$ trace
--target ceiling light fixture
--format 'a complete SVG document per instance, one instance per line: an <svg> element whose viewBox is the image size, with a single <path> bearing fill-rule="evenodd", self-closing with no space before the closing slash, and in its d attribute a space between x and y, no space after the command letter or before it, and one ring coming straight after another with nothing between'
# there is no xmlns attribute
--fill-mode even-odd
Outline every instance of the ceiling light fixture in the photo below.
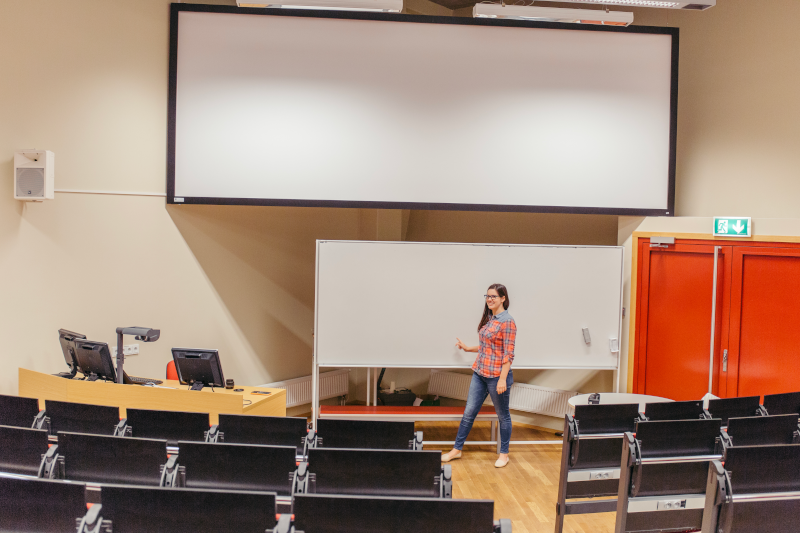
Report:
<svg viewBox="0 0 800 533"><path fill-rule="evenodd" d="M237 0L238 7L259 7L301 9L310 9L352 11L385 12L392 12L399 13L403 8L403 0L279 0L274 3L258 3L241 1Z"/></svg>
<svg viewBox="0 0 800 533"><path fill-rule="evenodd" d="M593 24L619 26L627 26L633 23L633 13L627 12L596 10L555 8L532 6L527 6L492 3L477 3L473 9L473 18L499 18L521 20L551 22Z"/></svg>
<svg viewBox="0 0 800 533"><path fill-rule="evenodd" d="M674 9L703 10L707 9L716 5L716 0L695 0L691 1L683 0L664 1L652 0L542 0L554 2L553 1L583 4L596 4L618 6L643 7Z"/></svg>

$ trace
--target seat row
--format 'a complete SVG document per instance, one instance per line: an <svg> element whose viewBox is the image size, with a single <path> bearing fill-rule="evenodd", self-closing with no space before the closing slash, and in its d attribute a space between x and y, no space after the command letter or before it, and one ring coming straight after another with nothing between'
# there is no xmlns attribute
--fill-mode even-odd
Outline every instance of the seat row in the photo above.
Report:
<svg viewBox="0 0 800 533"><path fill-rule="evenodd" d="M86 488L84 484L61 481L0 477L0 530L45 533L71 531L100 533L210 533L233 531L244 533L342 533L354 531L369 531L375 533L392 533L398 531L413 531L417 533L511 533L511 526L508 520L493 521L494 502L485 500L458 500L434 498L394 498L363 496L296 495L293 514L277 514L276 493L194 489L188 488L170 489L151 487L103 485L100 490L101 503L92 505L86 502Z"/></svg>
<svg viewBox="0 0 800 533"><path fill-rule="evenodd" d="M310 448L305 461L296 463L296 449L292 446L251 445L179 441L176 447L168 447L166 440L107 436L59 432L57 445L49 444L47 431L0 425L0 472L80 482L238 490L275 492L283 497L304 493L393 495L452 498L452 482L450 465L442 465L438 451L382 450L331 448Z"/></svg>
<svg viewBox="0 0 800 533"><path fill-rule="evenodd" d="M647 404L642 414L638 405L598 405L576 406L575 416L566 415L555 532L561 533L565 515L617 511L615 532L699 530L702 526L708 497L707 486L711 470L728 459L729 454L747 447L780 446L798 450L799 432L800 393L765 397L765 405L760 405L757 397L710 400L705 410L701 401ZM790 462L784 465L795 479L800 479L800 464ZM571 501L567 499L603 497L616 495L618 499Z"/></svg>
<svg viewBox="0 0 800 533"><path fill-rule="evenodd" d="M38 399L0 395L0 425L23 427L45 430L53 437L62 432L163 439L174 445L179 441L295 446L299 455L305 456L310 447L389 449L422 450L422 432L415 432L413 422L379 422L336 420L319 420L317 431L309 431L306 418L219 414L219 424L211 425L208 413L167 411L127 408L125 418L121 417L118 407L45 400L45 410L39 411Z"/></svg>

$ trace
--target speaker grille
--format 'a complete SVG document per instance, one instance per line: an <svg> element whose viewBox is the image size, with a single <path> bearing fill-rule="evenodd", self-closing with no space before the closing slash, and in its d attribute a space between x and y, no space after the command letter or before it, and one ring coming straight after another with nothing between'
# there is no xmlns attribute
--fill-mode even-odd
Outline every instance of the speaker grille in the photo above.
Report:
<svg viewBox="0 0 800 533"><path fill-rule="evenodd" d="M42 168L18 168L16 171L16 197L44 198L45 174L45 170Z"/></svg>

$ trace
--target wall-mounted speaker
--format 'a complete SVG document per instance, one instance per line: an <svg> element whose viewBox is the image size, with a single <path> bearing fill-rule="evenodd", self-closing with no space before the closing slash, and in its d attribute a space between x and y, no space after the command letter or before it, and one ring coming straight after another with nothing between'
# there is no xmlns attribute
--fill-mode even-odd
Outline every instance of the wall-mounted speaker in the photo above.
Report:
<svg viewBox="0 0 800 533"><path fill-rule="evenodd" d="M18 200L41 201L48 199L54 199L54 153L50 151L30 149L32 150L19 150L14 153L14 198Z"/></svg>

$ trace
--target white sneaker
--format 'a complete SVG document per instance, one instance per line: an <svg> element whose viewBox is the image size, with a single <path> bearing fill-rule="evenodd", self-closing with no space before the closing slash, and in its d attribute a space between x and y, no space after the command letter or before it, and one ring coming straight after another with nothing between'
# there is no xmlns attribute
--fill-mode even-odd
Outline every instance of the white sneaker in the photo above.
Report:
<svg viewBox="0 0 800 533"><path fill-rule="evenodd" d="M506 458L504 462L502 458L498 458L495 464L495 468L500 468L504 467L510 462L510 458Z"/></svg>

